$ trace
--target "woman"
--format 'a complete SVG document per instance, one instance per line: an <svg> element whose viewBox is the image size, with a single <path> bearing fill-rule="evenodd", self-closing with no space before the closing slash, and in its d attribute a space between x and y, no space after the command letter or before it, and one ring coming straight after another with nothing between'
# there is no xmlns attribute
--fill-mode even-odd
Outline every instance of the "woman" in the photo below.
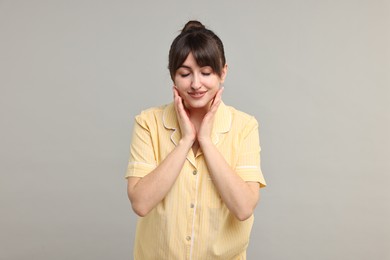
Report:
<svg viewBox="0 0 390 260"><path fill-rule="evenodd" d="M259 188L266 185L260 169L260 151L257 122L255 118L226 105L221 100L223 89L222 85L228 72L222 42L212 31L207 29L199 21L189 21L173 42L169 54L169 71L174 84L173 91L174 101L170 104L146 110L136 117L130 151L130 158L126 176L128 180L128 195L135 213L140 216L137 226L134 256L135 260L164 259L246 259L246 250L253 221L253 212L259 199Z"/></svg>

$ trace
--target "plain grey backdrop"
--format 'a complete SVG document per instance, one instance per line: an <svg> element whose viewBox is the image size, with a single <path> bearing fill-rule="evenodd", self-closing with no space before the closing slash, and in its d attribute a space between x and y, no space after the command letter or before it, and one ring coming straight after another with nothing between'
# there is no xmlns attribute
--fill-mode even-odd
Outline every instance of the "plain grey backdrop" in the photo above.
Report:
<svg viewBox="0 0 390 260"><path fill-rule="evenodd" d="M134 116L146 108L171 102L172 96L167 61L169 45L188 19L198 19L217 33L224 41L229 69L223 98L226 103L255 116L259 120L262 151L262 168L269 187L261 190L262 198L255 212L255 222L248 251L248 259L285 260L317 259L390 260L390 1L371 0L307 1L260 1L98 1L0 0L0 132L0 260L131 259L136 218L127 199L125 175Z"/></svg>

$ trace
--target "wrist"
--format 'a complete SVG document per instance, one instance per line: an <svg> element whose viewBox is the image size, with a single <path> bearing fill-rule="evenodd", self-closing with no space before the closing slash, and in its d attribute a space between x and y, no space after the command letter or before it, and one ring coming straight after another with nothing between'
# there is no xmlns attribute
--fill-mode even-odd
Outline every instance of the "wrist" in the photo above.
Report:
<svg viewBox="0 0 390 260"><path fill-rule="evenodd" d="M191 148L195 140L194 138L186 137L182 137L184 138L180 139L179 144L180 145L187 147L189 149Z"/></svg>
<svg viewBox="0 0 390 260"><path fill-rule="evenodd" d="M213 145L212 141L210 137L205 138L207 137L203 138L198 138L199 145L204 148L205 147L212 145Z"/></svg>

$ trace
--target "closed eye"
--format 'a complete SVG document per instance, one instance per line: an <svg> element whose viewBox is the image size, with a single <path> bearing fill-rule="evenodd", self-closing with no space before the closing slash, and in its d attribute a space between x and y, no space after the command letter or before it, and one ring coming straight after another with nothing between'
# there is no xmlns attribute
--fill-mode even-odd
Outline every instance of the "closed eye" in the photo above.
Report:
<svg viewBox="0 0 390 260"><path fill-rule="evenodd" d="M184 78L185 77L189 76L190 74L191 73L188 73L184 74L180 74L180 76Z"/></svg>

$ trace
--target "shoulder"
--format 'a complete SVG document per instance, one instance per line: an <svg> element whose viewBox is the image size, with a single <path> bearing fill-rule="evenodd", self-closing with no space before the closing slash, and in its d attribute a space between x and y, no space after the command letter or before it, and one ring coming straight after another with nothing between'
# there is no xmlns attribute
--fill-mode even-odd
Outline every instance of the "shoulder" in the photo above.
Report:
<svg viewBox="0 0 390 260"><path fill-rule="evenodd" d="M170 105L160 105L162 106L151 107L141 111L138 115L135 116L135 121L142 126L145 127L155 124L157 124L162 121L164 110Z"/></svg>
<svg viewBox="0 0 390 260"><path fill-rule="evenodd" d="M226 106L226 110L227 108L230 112L232 117L232 128L238 128L242 130L248 129L249 130L254 128L258 128L258 122L256 118L254 116L247 113L239 110L231 106Z"/></svg>
<svg viewBox="0 0 390 260"><path fill-rule="evenodd" d="M141 111L136 117L140 117L144 118L153 117L154 115L158 115L161 114L168 105L160 105L162 106L151 107Z"/></svg>

